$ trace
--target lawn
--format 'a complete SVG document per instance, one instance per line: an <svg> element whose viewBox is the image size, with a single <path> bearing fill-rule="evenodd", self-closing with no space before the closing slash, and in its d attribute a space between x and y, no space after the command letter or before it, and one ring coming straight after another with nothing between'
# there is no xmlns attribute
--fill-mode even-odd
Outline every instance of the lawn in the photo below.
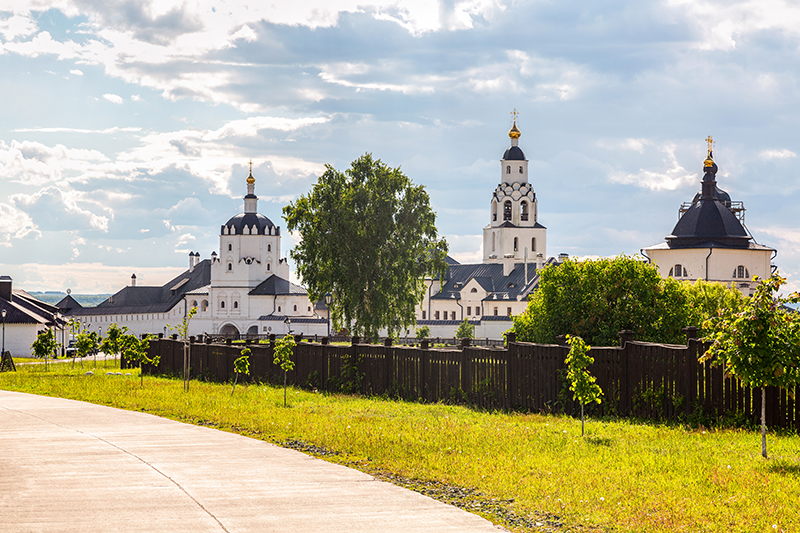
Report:
<svg viewBox="0 0 800 533"><path fill-rule="evenodd" d="M283 388L264 385L238 385L231 395L231 385L192 382L188 393L183 393L181 380L146 377L142 388L136 370L130 375L106 375L102 362L94 370L91 361L85 361L83 369L68 362L52 365L47 373L42 365L25 365L17 373L0 373L0 388L69 398L151 413L190 423L206 425L295 448L378 475L474 511L515 531L534 531L559 522L565 530L610 531L800 531L800 438L792 435L769 435L770 460L760 458L760 437L755 431L692 429L679 426L612 421L587 421L585 439L580 436L580 420L561 416L479 411L459 406L423 404L325 394L289 389L289 407L283 408Z"/></svg>

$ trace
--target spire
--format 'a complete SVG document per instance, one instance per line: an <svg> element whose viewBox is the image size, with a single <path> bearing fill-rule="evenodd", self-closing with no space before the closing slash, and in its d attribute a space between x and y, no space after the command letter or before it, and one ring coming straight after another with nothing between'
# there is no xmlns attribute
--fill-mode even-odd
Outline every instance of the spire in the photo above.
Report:
<svg viewBox="0 0 800 533"><path fill-rule="evenodd" d="M511 139L512 146L518 146L518 140L521 134L521 132L517 127L516 123L516 119L519 115L515 108L512 112L513 122L512 128L509 130L508 134Z"/></svg>
<svg viewBox="0 0 800 533"><path fill-rule="evenodd" d="M247 184L247 194L244 198L244 213L257 213L257 197L254 192L255 183L255 179L252 174L252 159L249 163L250 167L250 171L248 176L246 180Z"/></svg>
<svg viewBox="0 0 800 533"><path fill-rule="evenodd" d="M708 144L708 153L707 157L704 161L704 176L702 182L702 200L713 200L716 186L716 181L715 176L718 170L717 166L713 159L713 150L714 142L712 137L710 135L705 139Z"/></svg>

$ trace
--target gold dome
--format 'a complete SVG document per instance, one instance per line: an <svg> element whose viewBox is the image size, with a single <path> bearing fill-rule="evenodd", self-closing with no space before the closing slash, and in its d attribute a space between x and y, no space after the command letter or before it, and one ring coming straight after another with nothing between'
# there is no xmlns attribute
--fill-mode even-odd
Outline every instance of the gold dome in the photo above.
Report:
<svg viewBox="0 0 800 533"><path fill-rule="evenodd" d="M255 183L255 179L252 175L252 172L245 181L249 184L253 184Z"/></svg>
<svg viewBox="0 0 800 533"><path fill-rule="evenodd" d="M519 130L516 125L516 124L515 120L511 128L508 133L509 137L513 139L517 139L519 138L521 134L520 130Z"/></svg>
<svg viewBox="0 0 800 533"><path fill-rule="evenodd" d="M707 157L704 161L704 166L705 168L712 167L714 163L713 158L711 151L710 150Z"/></svg>

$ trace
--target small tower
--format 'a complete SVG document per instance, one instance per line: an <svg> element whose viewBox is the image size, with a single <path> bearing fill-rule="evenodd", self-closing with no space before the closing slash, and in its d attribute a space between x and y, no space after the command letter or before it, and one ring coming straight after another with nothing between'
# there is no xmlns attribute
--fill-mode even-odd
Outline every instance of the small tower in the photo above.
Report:
<svg viewBox="0 0 800 533"><path fill-rule="evenodd" d="M517 115L516 110L512 113L513 122L508 134L512 145L505 151L501 160L501 176L500 183L493 194L490 206L490 224L484 228L483 251L483 263L502 262L511 253L514 263L523 262L527 258L532 260L540 253L546 256L546 228L538 223L538 202L533 188L528 182L528 161L519 145L521 132L516 123Z"/></svg>

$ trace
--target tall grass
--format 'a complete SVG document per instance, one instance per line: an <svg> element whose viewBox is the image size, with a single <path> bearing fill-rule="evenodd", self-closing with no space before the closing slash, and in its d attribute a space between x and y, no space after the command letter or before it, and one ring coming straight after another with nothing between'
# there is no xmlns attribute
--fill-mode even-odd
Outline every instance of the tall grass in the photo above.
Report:
<svg viewBox="0 0 800 533"><path fill-rule="evenodd" d="M147 377L142 388L137 376L84 375L85 369L72 369L60 363L47 372L36 366L22 367L19 372L0 374L0 388L69 398L147 412L190 423L203 424L278 443L299 441L337 453L324 458L374 471L387 472L406 477L477 489L490 498L507 501L512 511L535 522L543 517L557 517L571 529L672 532L677 531L800 531L800 438L790 435L770 435L773 459L761 459L758 434L742 430L692 430L680 427L612 421L587 421L585 439L580 437L580 421L567 417L481 411L439 404L421 404L315 393L290 389L288 407L283 408L282 388L260 385L240 385L231 397L230 385L196 382L186 394L177 380ZM519 530L526 529L518 524L506 524Z"/></svg>

